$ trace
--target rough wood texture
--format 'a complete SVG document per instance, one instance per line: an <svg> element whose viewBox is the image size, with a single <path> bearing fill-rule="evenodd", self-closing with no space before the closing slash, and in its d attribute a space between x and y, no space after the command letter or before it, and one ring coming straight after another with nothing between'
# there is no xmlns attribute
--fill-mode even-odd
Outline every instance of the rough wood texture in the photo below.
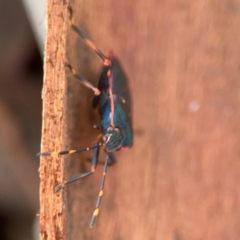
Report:
<svg viewBox="0 0 240 240"><path fill-rule="evenodd" d="M46 151L54 149L63 149L65 140L64 135L64 101L66 101L66 87L64 63L65 59L67 15L67 11L65 6L59 2L49 1L47 9L47 37L45 54L44 73L44 83L42 96L43 98L43 116L42 139L41 151ZM63 169L63 161L59 158L41 158L40 168L39 170L41 183L40 184L40 229L41 239L65 239L64 227L64 215L63 217L64 206L62 193L54 194L54 188L58 181L62 181Z"/></svg>
<svg viewBox="0 0 240 240"><path fill-rule="evenodd" d="M42 159L40 171L41 179L41 227L42 239L75 239L132 239L136 240L155 239L173 240L194 239L238 239L240 234L239 225L240 217L239 192L237 184L240 180L239 148L240 136L239 120L240 120L239 75L240 50L239 46L240 36L236 29L240 29L240 1L115 1L111 0L101 1L70 1L74 11L75 21L103 52L113 49L120 59L128 75L132 91L135 135L133 149L116 153L118 163L108 171L101 211L94 229L89 229L88 225L97 197L102 171L102 166L90 177L66 187L63 192L66 197L63 203L62 193L54 195L53 189L63 174L67 178L85 170L91 166L86 160L90 155L89 153L54 159ZM68 27L68 41L65 47L65 31L67 24L67 6L58 1L50 0L48 8L48 36L46 53L45 78L43 95L44 101L43 150L83 147L91 145L97 133L91 126L98 121L91 108L91 92L84 88L68 73L68 82L64 84L65 70L63 66L66 50L68 60L79 72L93 83L97 83L101 62Z"/></svg>

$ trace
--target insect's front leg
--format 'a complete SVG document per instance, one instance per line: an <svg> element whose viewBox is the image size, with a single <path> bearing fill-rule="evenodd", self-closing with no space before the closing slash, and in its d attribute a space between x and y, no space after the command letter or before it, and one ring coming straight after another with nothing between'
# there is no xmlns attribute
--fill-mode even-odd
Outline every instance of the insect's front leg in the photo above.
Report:
<svg viewBox="0 0 240 240"><path fill-rule="evenodd" d="M87 172L79 174L65 181L61 184L57 185L55 188L55 192L57 192L63 188L65 186L63 185L69 184L76 181L80 179L88 176L94 173L98 163L99 153L99 143L97 143L92 146L97 147L92 150L92 159L91 170Z"/></svg>

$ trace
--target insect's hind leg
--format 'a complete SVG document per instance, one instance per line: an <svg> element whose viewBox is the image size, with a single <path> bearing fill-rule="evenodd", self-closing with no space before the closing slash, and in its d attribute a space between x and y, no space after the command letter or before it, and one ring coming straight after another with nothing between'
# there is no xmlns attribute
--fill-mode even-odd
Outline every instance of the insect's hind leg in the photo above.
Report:
<svg viewBox="0 0 240 240"><path fill-rule="evenodd" d="M95 144L93 145L97 147L93 149L92 161L91 170L87 172L83 173L82 173L71 178L65 181L63 182L65 183L60 184L55 187L55 193L57 192L65 186L63 185L69 184L80 179L88 176L94 173L98 163L99 153L99 147L96 146L100 146L97 144Z"/></svg>
<svg viewBox="0 0 240 240"><path fill-rule="evenodd" d="M85 34L74 24L73 13L73 11L70 5L69 7L68 5L69 17L71 25L71 28L84 40L87 45L99 55L99 57L103 59L104 60L106 60L106 56L101 52L91 40L87 38Z"/></svg>

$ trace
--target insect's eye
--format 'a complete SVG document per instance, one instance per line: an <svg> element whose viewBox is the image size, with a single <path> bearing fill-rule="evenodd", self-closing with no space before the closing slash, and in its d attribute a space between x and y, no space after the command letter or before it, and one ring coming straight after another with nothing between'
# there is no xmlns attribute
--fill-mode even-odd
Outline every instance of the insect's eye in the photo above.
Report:
<svg viewBox="0 0 240 240"><path fill-rule="evenodd" d="M113 133L114 132L114 128L112 127L108 127L107 132L108 133Z"/></svg>

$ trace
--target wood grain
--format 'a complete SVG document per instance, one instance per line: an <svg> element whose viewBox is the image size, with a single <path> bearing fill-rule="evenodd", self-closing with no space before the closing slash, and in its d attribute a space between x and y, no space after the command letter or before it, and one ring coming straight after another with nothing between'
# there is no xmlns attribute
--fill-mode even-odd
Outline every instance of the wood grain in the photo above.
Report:
<svg viewBox="0 0 240 240"><path fill-rule="evenodd" d="M240 1L233 1L146 1L70 1L74 11L75 22L96 44L106 55L110 49L120 58L129 78L133 101L133 119L135 132L134 147L130 150L118 152L116 156L118 161L116 165L108 169L104 196L99 217L94 228L89 230L88 225L97 197L102 171L101 164L94 175L66 187L62 193L53 194L53 189L58 182L88 169L91 165L86 159L90 157L90 153L52 159L42 159L40 171L41 181L41 227L42 239L132 239L136 240L147 239L181 240L190 239L238 239L240 234L239 226L240 212L238 183L240 179L239 145L240 139L240 86L239 82L240 36L236 29L240 29ZM90 146L99 133L91 127L98 122L97 115L91 108L92 93L73 78L64 68L66 57L81 75L96 85L101 67L101 60L70 30L67 18L67 5L59 1L48 0L48 33L45 64L43 127L42 150L49 150Z"/></svg>

